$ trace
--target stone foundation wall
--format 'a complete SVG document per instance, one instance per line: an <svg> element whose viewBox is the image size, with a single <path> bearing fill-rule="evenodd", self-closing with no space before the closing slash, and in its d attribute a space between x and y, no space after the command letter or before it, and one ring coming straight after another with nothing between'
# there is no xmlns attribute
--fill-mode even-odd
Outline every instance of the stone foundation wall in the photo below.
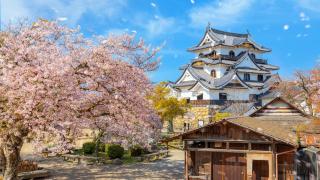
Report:
<svg viewBox="0 0 320 180"><path fill-rule="evenodd" d="M210 106L194 106L190 108L190 109L186 114L185 116L180 116L174 119L173 122L174 132L183 132L184 130L184 123L189 123L190 125L190 129L193 129L198 128L198 122L199 120L203 120L205 125L212 121L213 120L212 118L215 112L214 108L213 108ZM167 132L168 122L164 122L163 127L163 132Z"/></svg>

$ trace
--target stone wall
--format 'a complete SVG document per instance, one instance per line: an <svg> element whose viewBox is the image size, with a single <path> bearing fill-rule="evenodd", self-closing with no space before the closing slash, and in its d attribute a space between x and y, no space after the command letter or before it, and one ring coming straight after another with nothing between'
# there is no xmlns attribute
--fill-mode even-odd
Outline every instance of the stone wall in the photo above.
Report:
<svg viewBox="0 0 320 180"><path fill-rule="evenodd" d="M184 130L184 123L189 123L190 129L193 129L198 128L198 124L199 120L203 120L205 125L212 121L212 117L213 117L215 111L212 107L208 105L203 105L205 106L192 106L185 116L180 116L174 119L174 125L173 123L174 131L175 132L183 132ZM168 122L164 122L163 127L163 132L167 132Z"/></svg>

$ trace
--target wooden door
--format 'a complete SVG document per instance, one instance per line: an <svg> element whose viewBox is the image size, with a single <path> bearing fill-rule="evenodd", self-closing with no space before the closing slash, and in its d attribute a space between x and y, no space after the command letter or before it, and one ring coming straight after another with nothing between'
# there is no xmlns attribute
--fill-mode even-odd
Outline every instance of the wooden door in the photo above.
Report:
<svg viewBox="0 0 320 180"><path fill-rule="evenodd" d="M245 154L237 153L218 153L214 152L212 155L212 179L215 180L245 180L246 178L246 161Z"/></svg>
<svg viewBox="0 0 320 180"><path fill-rule="evenodd" d="M252 179L255 180L268 180L269 178L269 168L268 161L266 160L253 160L252 165Z"/></svg>
<svg viewBox="0 0 320 180"><path fill-rule="evenodd" d="M211 152L195 152L195 167L196 175L200 177L205 177L209 179L211 179Z"/></svg>

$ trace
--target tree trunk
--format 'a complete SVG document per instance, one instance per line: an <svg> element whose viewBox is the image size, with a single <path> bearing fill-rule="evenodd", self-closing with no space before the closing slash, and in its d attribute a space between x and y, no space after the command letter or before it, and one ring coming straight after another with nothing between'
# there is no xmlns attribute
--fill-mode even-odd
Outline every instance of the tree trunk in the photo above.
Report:
<svg viewBox="0 0 320 180"><path fill-rule="evenodd" d="M173 133L174 131L173 124L173 120L171 119L172 120L168 120L168 131L169 133Z"/></svg>
<svg viewBox="0 0 320 180"><path fill-rule="evenodd" d="M98 157L99 149L99 147L101 143L101 138L102 138L104 133L100 131L99 131L96 137L95 142L95 156Z"/></svg>
<svg viewBox="0 0 320 180"><path fill-rule="evenodd" d="M3 171L1 172L4 173L5 168L4 170L5 166L5 158L2 146L0 144L0 167L2 167ZM1 175L3 176L4 174Z"/></svg>
<svg viewBox="0 0 320 180"><path fill-rule="evenodd" d="M10 136L10 139L2 144L2 148L5 162L4 169L4 180L16 180L17 178L17 171L18 165L20 161L20 153L23 143L23 142L22 138L15 136Z"/></svg>

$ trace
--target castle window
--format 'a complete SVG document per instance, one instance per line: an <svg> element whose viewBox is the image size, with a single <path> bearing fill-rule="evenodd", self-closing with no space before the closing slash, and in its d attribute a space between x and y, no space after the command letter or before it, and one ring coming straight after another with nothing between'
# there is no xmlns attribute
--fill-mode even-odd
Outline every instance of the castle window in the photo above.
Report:
<svg viewBox="0 0 320 180"><path fill-rule="evenodd" d="M197 100L203 100L203 94L201 94L197 96Z"/></svg>
<svg viewBox="0 0 320 180"><path fill-rule="evenodd" d="M202 120L198 120L198 126L199 128L204 126L204 121Z"/></svg>
<svg viewBox="0 0 320 180"><path fill-rule="evenodd" d="M211 70L211 76L214 78L216 78L216 71L215 70Z"/></svg>
<svg viewBox="0 0 320 180"><path fill-rule="evenodd" d="M257 74L257 80L260 82L264 81L263 80L263 75L259 74L258 76Z"/></svg>
<svg viewBox="0 0 320 180"><path fill-rule="evenodd" d="M190 129L190 123L184 123L184 131L186 131Z"/></svg>
<svg viewBox="0 0 320 180"><path fill-rule="evenodd" d="M219 93L219 100L227 100L227 94L225 93Z"/></svg>
<svg viewBox="0 0 320 180"><path fill-rule="evenodd" d="M244 76L244 80L246 81L250 81L250 74L249 73L245 73Z"/></svg>
<svg viewBox="0 0 320 180"><path fill-rule="evenodd" d="M186 98L186 102L189 103L190 103L190 98Z"/></svg>
<svg viewBox="0 0 320 180"><path fill-rule="evenodd" d="M234 57L235 55L234 51L230 51L229 54L230 57Z"/></svg>
<svg viewBox="0 0 320 180"><path fill-rule="evenodd" d="M212 56L216 56L216 51L214 50L209 54Z"/></svg>

